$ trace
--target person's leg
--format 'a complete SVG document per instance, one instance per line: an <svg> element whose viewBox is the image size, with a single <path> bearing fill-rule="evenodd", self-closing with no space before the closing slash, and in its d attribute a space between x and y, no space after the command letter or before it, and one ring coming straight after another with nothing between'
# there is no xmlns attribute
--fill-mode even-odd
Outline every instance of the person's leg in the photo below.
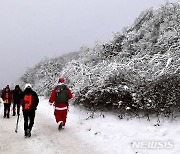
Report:
<svg viewBox="0 0 180 154"><path fill-rule="evenodd" d="M30 131L31 131L34 124L35 115L35 111L33 109L31 112L30 110L29 116L30 122L28 128Z"/></svg>
<svg viewBox="0 0 180 154"><path fill-rule="evenodd" d="M63 126L65 126L66 122L67 114L67 110L63 110L62 112L62 116Z"/></svg>
<svg viewBox="0 0 180 154"><path fill-rule="evenodd" d="M7 118L9 118L10 112L10 108L11 104L9 102L7 105Z"/></svg>
<svg viewBox="0 0 180 154"><path fill-rule="evenodd" d="M18 102L17 105L17 115L21 114L20 113L20 102Z"/></svg>
<svg viewBox="0 0 180 154"><path fill-rule="evenodd" d="M58 110L55 110L54 112L55 118L57 123L59 123L59 121L62 121L62 117L61 119L62 115L62 111Z"/></svg>
<svg viewBox="0 0 180 154"><path fill-rule="evenodd" d="M27 111L23 111L24 122L24 126L25 138L27 136L28 122L28 112Z"/></svg>
<svg viewBox="0 0 180 154"><path fill-rule="evenodd" d="M31 137L31 131L34 124L35 115L35 111L34 110L30 110L29 113L28 117L30 121L28 127L26 131L27 135L27 137Z"/></svg>
<svg viewBox="0 0 180 154"><path fill-rule="evenodd" d="M63 125L63 110L55 110L54 114L56 119L56 121L58 125L58 130L61 130Z"/></svg>
<svg viewBox="0 0 180 154"><path fill-rule="evenodd" d="M7 107L7 103L4 103L4 118L6 118L6 113Z"/></svg>
<svg viewBox="0 0 180 154"><path fill-rule="evenodd" d="M13 105L13 116L17 115L16 114L16 102L14 102Z"/></svg>

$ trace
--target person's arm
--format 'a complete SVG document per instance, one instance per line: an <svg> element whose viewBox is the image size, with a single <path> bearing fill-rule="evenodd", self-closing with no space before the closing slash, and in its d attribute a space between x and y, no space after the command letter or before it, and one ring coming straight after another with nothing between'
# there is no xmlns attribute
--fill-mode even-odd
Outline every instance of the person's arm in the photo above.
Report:
<svg viewBox="0 0 180 154"><path fill-rule="evenodd" d="M56 87L52 90L49 100L50 105L52 105L56 98L56 90L57 88Z"/></svg>
<svg viewBox="0 0 180 154"><path fill-rule="evenodd" d="M34 92L34 101L35 105L34 103L35 110L36 110L39 103L39 99L37 94L38 93Z"/></svg>

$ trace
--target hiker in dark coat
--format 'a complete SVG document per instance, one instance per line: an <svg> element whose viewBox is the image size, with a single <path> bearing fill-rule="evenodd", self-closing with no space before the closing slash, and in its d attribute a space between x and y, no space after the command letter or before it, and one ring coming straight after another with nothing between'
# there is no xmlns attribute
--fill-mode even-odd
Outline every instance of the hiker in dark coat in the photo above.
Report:
<svg viewBox="0 0 180 154"><path fill-rule="evenodd" d="M32 88L31 84L26 84L25 86L25 90L24 90L22 98L23 98L22 104L24 120L24 127L25 137L30 137L31 135L31 131L34 124L35 114L36 109L37 111L37 105L38 107L39 100L38 96L36 92L32 90Z"/></svg>
<svg viewBox="0 0 180 154"><path fill-rule="evenodd" d="M17 114L18 116L20 112L20 102L22 98L22 91L19 86L20 85L16 85L14 90L13 91L13 116L15 116L16 114L16 108L17 110Z"/></svg>

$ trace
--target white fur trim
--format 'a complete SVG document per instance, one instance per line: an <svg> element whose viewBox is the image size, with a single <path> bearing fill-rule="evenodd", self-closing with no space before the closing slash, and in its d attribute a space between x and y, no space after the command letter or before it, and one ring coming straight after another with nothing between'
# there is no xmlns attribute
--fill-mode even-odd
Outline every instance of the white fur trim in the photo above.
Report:
<svg viewBox="0 0 180 154"><path fill-rule="evenodd" d="M59 85L65 85L65 84L60 82L60 83L57 84Z"/></svg>
<svg viewBox="0 0 180 154"><path fill-rule="evenodd" d="M55 110L67 110L69 108L65 107L59 108L60 107L55 107Z"/></svg>
<svg viewBox="0 0 180 154"><path fill-rule="evenodd" d="M63 122L64 121L60 121L59 120L58 125Z"/></svg>

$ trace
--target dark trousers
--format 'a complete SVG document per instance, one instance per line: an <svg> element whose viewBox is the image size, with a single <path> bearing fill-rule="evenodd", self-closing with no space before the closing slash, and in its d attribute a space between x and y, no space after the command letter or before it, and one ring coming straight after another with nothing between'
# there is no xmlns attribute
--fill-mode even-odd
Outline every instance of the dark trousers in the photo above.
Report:
<svg viewBox="0 0 180 154"><path fill-rule="evenodd" d="M16 106L17 108L17 113L19 116L20 106L20 101L17 101L13 103L13 115L17 114L16 113Z"/></svg>
<svg viewBox="0 0 180 154"><path fill-rule="evenodd" d="M4 103L4 117L7 117L5 116L9 117L10 112L10 108L11 104L9 103Z"/></svg>
<svg viewBox="0 0 180 154"><path fill-rule="evenodd" d="M24 121L24 130L26 131L28 129L31 131L34 124L35 114L35 110L25 110L23 111Z"/></svg>

